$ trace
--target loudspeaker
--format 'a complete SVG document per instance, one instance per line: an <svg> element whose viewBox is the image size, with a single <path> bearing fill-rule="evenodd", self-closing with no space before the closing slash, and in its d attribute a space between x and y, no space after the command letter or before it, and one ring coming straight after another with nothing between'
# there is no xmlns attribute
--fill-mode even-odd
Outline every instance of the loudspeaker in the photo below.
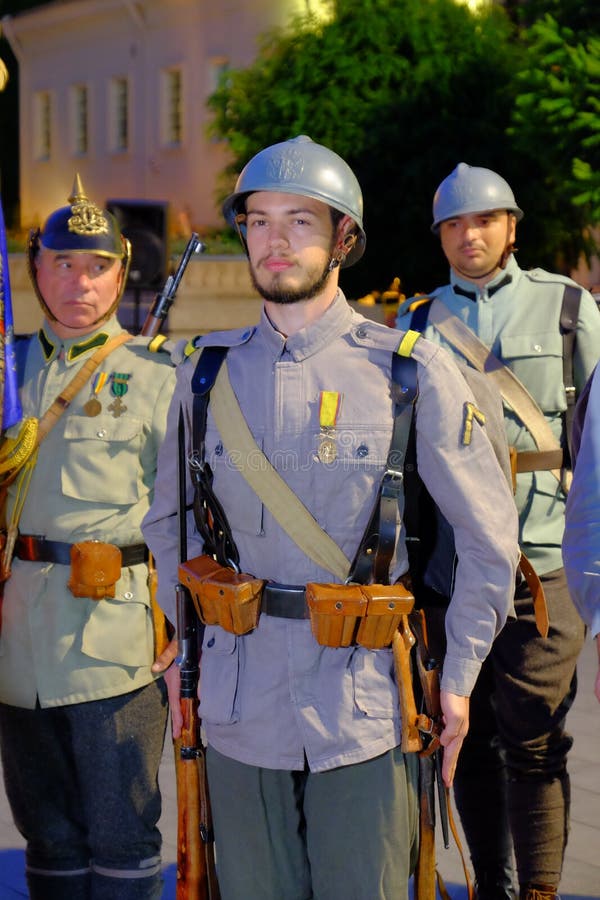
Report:
<svg viewBox="0 0 600 900"><path fill-rule="evenodd" d="M130 199L108 199L105 206L116 218L122 233L130 241L132 248L132 258L126 287L141 290L151 290L156 292L162 289L168 273L169 250L168 243L168 214L169 206L167 202Z"/></svg>

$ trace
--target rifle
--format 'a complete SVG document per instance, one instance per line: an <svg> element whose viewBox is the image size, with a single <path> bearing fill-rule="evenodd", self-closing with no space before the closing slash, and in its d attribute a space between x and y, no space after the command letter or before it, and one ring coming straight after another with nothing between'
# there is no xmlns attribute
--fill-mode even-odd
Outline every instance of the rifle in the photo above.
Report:
<svg viewBox="0 0 600 900"><path fill-rule="evenodd" d="M418 900L435 900L436 895L435 812L435 790L436 782L442 834L445 848L449 848L449 819L448 792L442 780L442 759L443 749L439 741L442 718L439 677L439 664L430 654L425 615L421 608L410 613L410 623L416 637L416 665L420 682L425 719L429 720L430 742L419 754L420 800L420 843L419 856L415 873L415 894Z"/></svg>
<svg viewBox="0 0 600 900"><path fill-rule="evenodd" d="M214 840L208 794L204 750L200 736L197 695L200 651L203 628L196 614L191 594L181 582L176 586L177 604L178 665L180 672L180 702L183 721L181 735L174 743L177 791L178 824L177 843L177 871L176 900L218 900L219 895L214 858ZM179 549L180 564L187 562L187 551L185 453L185 430L182 410L180 408L178 428Z"/></svg>
<svg viewBox="0 0 600 900"><path fill-rule="evenodd" d="M178 656L175 662L180 671L180 706L183 720L181 734L174 742L178 818L177 827L177 871L176 900L218 900L219 896L214 859L214 844L206 775L204 750L200 736L200 723L197 710L197 695L202 627L197 617L189 591L180 582L176 587ZM176 295L179 285L192 254L206 249L196 233L192 233L176 271L168 277L161 292L157 294L140 334L154 338L160 331ZM179 562L184 563L187 559L185 433L182 410L180 410L178 432ZM166 622L153 597L153 617L157 654L162 650L171 634L165 628ZM151 574L151 596L155 593L156 581L155 572Z"/></svg>
<svg viewBox="0 0 600 900"><path fill-rule="evenodd" d="M197 233L193 232L181 258L176 271L169 275L162 290L156 295L151 308L148 313L141 331L141 335L153 337L159 333L163 325L169 310L175 299L179 285L192 254L204 251L205 245L201 242Z"/></svg>

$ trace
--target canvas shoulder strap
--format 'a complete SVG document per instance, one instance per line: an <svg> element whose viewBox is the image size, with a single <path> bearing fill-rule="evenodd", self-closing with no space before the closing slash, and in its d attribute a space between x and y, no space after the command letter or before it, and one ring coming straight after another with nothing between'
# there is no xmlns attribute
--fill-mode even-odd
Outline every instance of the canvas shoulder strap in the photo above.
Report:
<svg viewBox="0 0 600 900"><path fill-rule="evenodd" d="M258 447L243 415L229 379L226 361L221 367L213 388L211 410L224 445L228 451L233 464L240 472L280 525L303 551L321 567L342 580L347 578L350 562L335 542L318 524L312 515L277 472ZM256 453L262 454L262 465L256 466Z"/></svg>
<svg viewBox="0 0 600 900"><path fill-rule="evenodd" d="M540 453L556 453L556 467L550 470L559 483L564 487L561 469L562 449L538 404L520 381L463 322L452 314L442 302L437 299L432 304L429 319L450 344L457 349L474 367L488 376L496 385L502 396L530 433Z"/></svg>
<svg viewBox="0 0 600 900"><path fill-rule="evenodd" d="M322 568L330 572L342 581L346 580L350 567L350 561L327 533L323 531L314 518L273 467L256 443L242 412L230 382L223 349L219 358L213 361L213 369L208 379L203 373L202 357L207 353L206 349L202 352L192 383L194 392L201 389L206 399L205 416L210 393L211 411L224 446L228 452L232 463L242 475L276 520L302 550ZM257 453L261 460L261 465L256 465Z"/></svg>

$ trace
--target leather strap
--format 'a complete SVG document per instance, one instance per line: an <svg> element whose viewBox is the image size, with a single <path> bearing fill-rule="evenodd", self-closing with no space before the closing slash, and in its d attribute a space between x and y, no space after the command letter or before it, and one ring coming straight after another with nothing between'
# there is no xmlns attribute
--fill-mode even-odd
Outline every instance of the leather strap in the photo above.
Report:
<svg viewBox="0 0 600 900"><path fill-rule="evenodd" d="M233 464L243 476L280 525L309 558L344 582L347 578L351 563L342 551L327 533L323 531L312 515L276 471L257 445L244 417L230 382L225 359L221 366L211 393L211 409L216 425ZM261 465L257 465L257 458L261 458Z"/></svg>
<svg viewBox="0 0 600 900"><path fill-rule="evenodd" d="M49 540L43 536L35 535L19 535L15 544L15 555L22 560L29 561L55 563L66 565L71 565L71 543ZM149 561L149 552L146 544L137 544L120 547L122 569L127 567Z"/></svg>
<svg viewBox="0 0 600 900"><path fill-rule="evenodd" d="M520 473L527 472L558 469L562 466L564 455L562 449L541 452L537 451L527 451L517 452L516 457L516 472Z"/></svg>
<svg viewBox="0 0 600 900"><path fill-rule="evenodd" d="M519 566L521 572L526 581L533 599L535 620L537 629L539 633L543 638L547 638L549 627L549 615L543 586L538 575L530 562L522 551Z"/></svg>
<svg viewBox="0 0 600 900"><path fill-rule="evenodd" d="M44 440L81 389L88 381L92 374L106 357L116 348L132 339L132 335L126 332L122 332L108 341L91 356L78 371L74 377L52 403L38 424L37 439L37 447Z"/></svg>
<svg viewBox="0 0 600 900"><path fill-rule="evenodd" d="M441 334L477 369L491 378L498 388L503 398L526 427L540 451L551 451L562 450L543 413L534 399L521 382L461 320L452 314L440 300L436 298L431 305L430 320ZM560 469L553 469L552 473L564 489Z"/></svg>
<svg viewBox="0 0 600 900"><path fill-rule="evenodd" d="M309 612L305 597L305 587L301 585L287 585L274 582L267 582L264 587L261 600L261 613L280 618L301 619L309 619Z"/></svg>
<svg viewBox="0 0 600 900"><path fill-rule="evenodd" d="M29 486L31 475L37 461L37 452L41 444L66 410L76 395L88 381L91 375L104 359L117 347L132 339L132 335L124 331L112 338L92 354L50 406L38 423L33 446L24 464L14 473L20 477L20 497L12 513L11 520L7 524L7 533L6 542L0 557L0 568L3 574L8 572L18 532L18 525Z"/></svg>

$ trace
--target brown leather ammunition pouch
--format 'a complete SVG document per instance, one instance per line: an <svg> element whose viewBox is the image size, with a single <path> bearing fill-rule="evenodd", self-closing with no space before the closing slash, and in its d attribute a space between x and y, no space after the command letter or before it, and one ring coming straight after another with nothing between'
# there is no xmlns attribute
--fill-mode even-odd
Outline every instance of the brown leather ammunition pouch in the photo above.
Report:
<svg viewBox="0 0 600 900"><path fill-rule="evenodd" d="M99 541L90 540L73 544L70 550L71 566L68 588L75 597L87 597L94 600L115 597L115 586L121 575L122 556L119 547L112 544Z"/></svg>
<svg viewBox="0 0 600 900"><path fill-rule="evenodd" d="M179 565L178 574L180 583L189 590L197 613L202 622L208 625L218 625L228 631L238 635L246 634L256 627L259 618L261 597L264 581L243 573L236 573L233 569L222 566L209 555L201 555Z"/></svg>
<svg viewBox="0 0 600 900"><path fill-rule="evenodd" d="M390 645L403 615L407 615L413 609L414 599L402 584L389 585L329 584L310 583L305 587L313 635L319 644L331 647L345 647L355 643L369 649L380 649Z"/></svg>

